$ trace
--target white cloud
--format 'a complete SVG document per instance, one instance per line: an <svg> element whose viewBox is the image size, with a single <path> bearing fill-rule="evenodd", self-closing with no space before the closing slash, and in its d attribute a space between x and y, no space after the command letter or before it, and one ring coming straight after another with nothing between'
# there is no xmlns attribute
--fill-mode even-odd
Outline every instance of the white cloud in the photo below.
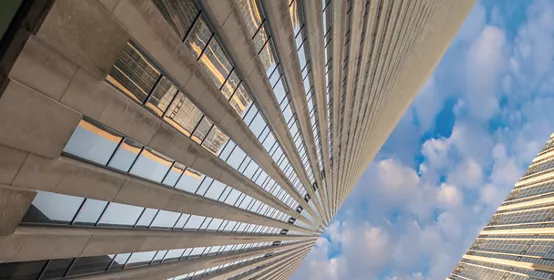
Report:
<svg viewBox="0 0 554 280"><path fill-rule="evenodd" d="M488 120L499 110L498 103L498 97L499 93L497 88L498 80L498 76L504 64L505 58L503 54L503 50L505 43L505 35L503 31L496 27L492 26L486 26L471 47L467 56L467 81L468 91L466 97L471 116L479 120Z"/></svg>

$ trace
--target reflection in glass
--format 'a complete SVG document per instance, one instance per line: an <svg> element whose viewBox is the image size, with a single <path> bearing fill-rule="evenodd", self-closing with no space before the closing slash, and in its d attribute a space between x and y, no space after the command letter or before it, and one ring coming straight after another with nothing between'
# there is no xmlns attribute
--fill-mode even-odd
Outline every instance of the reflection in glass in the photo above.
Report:
<svg viewBox="0 0 554 280"><path fill-rule="evenodd" d="M81 120L65 147L63 151L104 165L105 165L111 156L122 138L121 137L96 126L84 120Z"/></svg>
<svg viewBox="0 0 554 280"><path fill-rule="evenodd" d="M84 200L83 198L66 195L55 193L41 191L37 191L37 194L23 219L23 222L40 223L53 223L70 224Z"/></svg>
<svg viewBox="0 0 554 280"><path fill-rule="evenodd" d="M177 33L181 39L185 38L185 37L199 13L199 11L195 5L193 0L154 0L154 3L160 12L170 25Z"/></svg>
<svg viewBox="0 0 554 280"><path fill-rule="evenodd" d="M229 138L228 136L221 131L218 127L214 125L207 136L202 144L206 149L216 155L217 155L222 146L226 143Z"/></svg>
<svg viewBox="0 0 554 280"><path fill-rule="evenodd" d="M145 104L147 108L151 109L153 112L159 116L162 116L165 111L168 107L170 103L173 99L178 90L166 77L161 77L159 81Z"/></svg>
<svg viewBox="0 0 554 280"><path fill-rule="evenodd" d="M245 23L250 36L252 37L258 29L262 22L262 18L259 11L256 0L237 0L239 9L241 16Z"/></svg>
<svg viewBox="0 0 554 280"><path fill-rule="evenodd" d="M192 132L196 126L203 115L201 111L183 94L179 92L170 106L164 118L168 123L187 136L190 136Z"/></svg>
<svg viewBox="0 0 554 280"><path fill-rule="evenodd" d="M199 144L201 144L205 137L208 133L210 129L213 125L213 121L209 120L205 115L197 126L191 138L191 139Z"/></svg>
<svg viewBox="0 0 554 280"><path fill-rule="evenodd" d="M234 70L229 76L226 81L225 84L221 89L222 94L228 99L231 97L238 85L240 81Z"/></svg>
<svg viewBox="0 0 554 280"><path fill-rule="evenodd" d="M212 36L212 32L211 31L204 21L201 16L196 22L190 32L185 41L186 46L190 48L196 56L198 58L201 54L208 43L208 42Z"/></svg>
<svg viewBox="0 0 554 280"><path fill-rule="evenodd" d="M201 64L204 68L210 77L217 88L220 88L224 82L231 71L232 70L232 66L227 57L223 51L217 39L212 39L209 44L204 53L200 59Z"/></svg>
<svg viewBox="0 0 554 280"><path fill-rule="evenodd" d="M44 271L40 279L55 279L62 278L72 263L74 259L54 259L49 261L47 266ZM9 276L7 275L2 273L1 269L0 271L0 275ZM17 278L13 278L13 277L9 279L19 279Z"/></svg>
<svg viewBox="0 0 554 280"><path fill-rule="evenodd" d="M68 276L82 275L94 273L103 272L107 269L112 260L111 256L105 255L100 256L86 257L77 258L69 271Z"/></svg>
<svg viewBox="0 0 554 280"><path fill-rule="evenodd" d="M141 103L144 103L149 93L154 87L160 76L159 72L145 57L142 53L140 53L134 43L130 41L126 46L116 61L109 73L106 79L117 88L132 98Z"/></svg>
<svg viewBox="0 0 554 280"><path fill-rule="evenodd" d="M110 265L109 270L110 271L118 270L123 268L123 266L126 262L130 256L130 253L125 253L123 254L119 254L115 255L115 258L114 257L113 255L107 255L113 258L114 258L114 259L113 263Z"/></svg>
<svg viewBox="0 0 554 280"><path fill-rule="evenodd" d="M148 148L144 148L136 161L133 165L129 173L145 178L149 179L156 182L161 182L169 169L173 163L173 161L159 153L153 150Z"/></svg>
<svg viewBox="0 0 554 280"><path fill-rule="evenodd" d="M142 145L135 141L130 139L126 138L119 146L109 163L108 166L121 170L125 172L128 172L131 166L135 160L142 149Z"/></svg>
<svg viewBox="0 0 554 280"><path fill-rule="evenodd" d="M243 84L241 84L237 89L234 94L229 101L230 104L241 117L244 117L244 113L247 112L248 109L252 103L252 101L250 97Z"/></svg>

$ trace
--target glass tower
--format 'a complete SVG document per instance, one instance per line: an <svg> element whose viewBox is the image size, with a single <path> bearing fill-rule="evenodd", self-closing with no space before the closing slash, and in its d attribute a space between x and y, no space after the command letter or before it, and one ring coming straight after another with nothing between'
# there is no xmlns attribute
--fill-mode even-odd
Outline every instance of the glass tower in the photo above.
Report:
<svg viewBox="0 0 554 280"><path fill-rule="evenodd" d="M357 181L443 55L474 1L298 0L31 0L22 2L0 44L2 83L0 89L0 279L36 280L41 279L285 279L292 274L339 209Z"/></svg>
<svg viewBox="0 0 554 280"><path fill-rule="evenodd" d="M554 279L554 160L554 133L514 187L509 195L499 207L491 219L465 254L447 279Z"/></svg>

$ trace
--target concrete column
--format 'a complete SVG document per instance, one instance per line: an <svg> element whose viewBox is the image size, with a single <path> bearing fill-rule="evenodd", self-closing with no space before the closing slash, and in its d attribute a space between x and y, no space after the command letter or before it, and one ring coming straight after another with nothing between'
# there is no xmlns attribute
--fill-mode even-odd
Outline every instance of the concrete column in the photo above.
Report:
<svg viewBox="0 0 554 280"><path fill-rule="evenodd" d="M214 24L214 30L223 44L231 55L231 59L235 61L236 70L241 72L244 82L248 87L251 94L282 147L290 162L304 186L311 188L310 184L285 121L262 64L248 34L243 30L246 30L245 24L232 1L225 1L211 0L202 2L205 11L210 19ZM316 219L319 219L309 206L290 184L287 190L302 206L307 211ZM295 193L293 196L291 192Z"/></svg>
<svg viewBox="0 0 554 280"><path fill-rule="evenodd" d="M303 85L301 70L298 61L298 55L296 49L294 34L289 12L288 2L284 1L271 1L261 0L262 4L266 13L266 18L269 24L273 40L277 53L291 92L292 104L296 112L299 129L305 144L309 162L314 173L314 177L318 186L322 186L321 177L314 141L314 137L309 118L306 94ZM312 187L308 186L307 190L321 217L325 217L323 207L317 199Z"/></svg>
<svg viewBox="0 0 554 280"><path fill-rule="evenodd" d="M282 240L296 240L310 242L316 241L313 237L304 236L251 234L203 231L144 230L136 229L118 229L63 227L18 227L11 236L0 237L0 262L12 262L81 257L131 252L153 251L180 248L187 248L263 242L270 242Z"/></svg>
<svg viewBox="0 0 554 280"><path fill-rule="evenodd" d="M333 210L332 212L333 216L338 210L338 201L337 197L339 192L340 186L338 182L338 176L339 172L338 165L339 160L338 151L339 140L338 135L339 121L340 95L342 87L341 77L342 69L341 63L342 61L342 48L344 40L345 26L346 6L344 1L332 1L329 8L333 19L332 40L333 51L332 58L333 62L332 75L333 86L332 84L333 106L332 105L333 117L331 121L332 131L332 135L331 144L333 148L331 157L332 165L332 176L331 193Z"/></svg>
<svg viewBox="0 0 554 280"><path fill-rule="evenodd" d="M292 244L275 247L271 247L259 249L254 249L245 251L226 254L202 257L200 258L164 263L155 266L138 268L119 271L111 273L97 275L86 277L82 277L83 280L105 280L109 279L128 280L136 280L164 279L218 266L253 257L276 251L286 247L286 251L276 254L271 257L262 259L265 260L271 260L285 254L287 254L291 251L295 251L298 244Z"/></svg>
<svg viewBox="0 0 554 280"><path fill-rule="evenodd" d="M40 190L127 204L138 206L217 218L300 231L310 234L315 232L277 220L214 200L196 195L180 190L151 182L132 176L64 157L54 160L31 154L26 158L24 163L17 171L17 175L11 184L18 189Z"/></svg>
<svg viewBox="0 0 554 280"><path fill-rule="evenodd" d="M315 99L315 105L317 109L316 120L318 124L319 135L321 144L323 163L321 167L324 171L326 175L327 193L321 185L319 191L322 196L326 216L329 222L332 218L329 204L330 198L329 193L332 182L329 180L330 170L328 136L327 132L329 127L328 120L326 93L326 86L325 71L325 48L323 24L322 9L323 11L322 1L312 0L303 0L305 17L305 27L307 29L309 44L309 50L311 57L313 84L313 88Z"/></svg>

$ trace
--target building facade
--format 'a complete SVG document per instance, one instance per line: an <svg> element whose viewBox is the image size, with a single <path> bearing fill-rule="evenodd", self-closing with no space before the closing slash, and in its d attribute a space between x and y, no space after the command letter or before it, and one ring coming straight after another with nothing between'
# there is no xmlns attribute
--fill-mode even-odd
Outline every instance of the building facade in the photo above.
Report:
<svg viewBox="0 0 554 280"><path fill-rule="evenodd" d="M503 279L532 280L554 279L554 168L554 134L552 134L543 148L534 159L527 170L481 232L447 279Z"/></svg>
<svg viewBox="0 0 554 280"><path fill-rule="evenodd" d="M398 1L378 0L58 0L5 0L0 9L11 13L0 46L0 279L287 279L301 262L340 207L363 172L434 69L475 1L437 0Z"/></svg>

